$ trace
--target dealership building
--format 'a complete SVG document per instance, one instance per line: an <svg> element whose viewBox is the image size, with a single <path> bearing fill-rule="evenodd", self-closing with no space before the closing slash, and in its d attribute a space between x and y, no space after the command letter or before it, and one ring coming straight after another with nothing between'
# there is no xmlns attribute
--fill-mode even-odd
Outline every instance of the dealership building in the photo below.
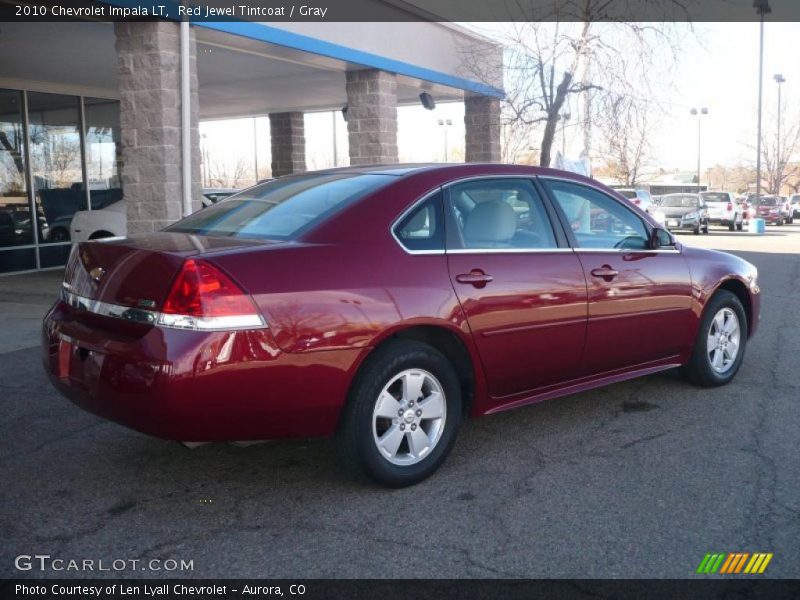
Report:
<svg viewBox="0 0 800 600"><path fill-rule="evenodd" d="M124 198L129 233L154 232L200 206L201 191L200 120L268 115L273 177L306 170L304 113L345 109L350 165L397 163L397 106L464 101L465 153L466 161L499 161L502 49L494 43L460 26L423 20L409 21L409 3L403 3L402 22L354 23L309 23L200 22L190 25L167 21L111 23L93 21L0 23L0 274L58 267L65 263L70 249L69 222L77 210L98 210ZM383 10L402 10L388 0L371 0Z"/></svg>

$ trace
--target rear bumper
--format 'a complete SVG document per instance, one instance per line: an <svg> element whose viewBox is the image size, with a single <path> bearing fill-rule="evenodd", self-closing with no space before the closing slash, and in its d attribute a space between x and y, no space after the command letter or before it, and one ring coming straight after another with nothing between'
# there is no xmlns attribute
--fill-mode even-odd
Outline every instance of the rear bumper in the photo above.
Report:
<svg viewBox="0 0 800 600"><path fill-rule="evenodd" d="M363 348L291 354L280 352L267 329L226 332L197 332L121 323L110 318L83 314L62 302L58 302L45 318L43 326L43 357L45 370L58 391L83 409L141 432L166 439L195 442L328 436L335 431L353 370Z"/></svg>

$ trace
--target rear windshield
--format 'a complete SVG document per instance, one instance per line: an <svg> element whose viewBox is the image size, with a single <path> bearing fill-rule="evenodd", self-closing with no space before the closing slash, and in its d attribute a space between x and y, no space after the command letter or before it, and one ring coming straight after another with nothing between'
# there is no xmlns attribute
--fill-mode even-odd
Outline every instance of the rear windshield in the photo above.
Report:
<svg viewBox="0 0 800 600"><path fill-rule="evenodd" d="M634 190L617 190L620 194L626 198L633 199L631 198L636 198L637 194Z"/></svg>
<svg viewBox="0 0 800 600"><path fill-rule="evenodd" d="M777 204L777 199L774 197L762 197L758 203L759 205L768 206L776 206Z"/></svg>
<svg viewBox="0 0 800 600"><path fill-rule="evenodd" d="M710 193L702 193L701 195L703 199L707 202L715 203L716 202L723 202L727 203L729 200L728 194L722 193L708 192Z"/></svg>
<svg viewBox="0 0 800 600"><path fill-rule="evenodd" d="M391 175L350 173L328 173L281 178L256 186L199 211L167 228L166 231L189 233L204 235L262 239L291 240L325 220L349 204L396 179Z"/></svg>
<svg viewBox="0 0 800 600"><path fill-rule="evenodd" d="M660 205L663 207L696 207L698 204L698 199L696 196L688 195L676 195L672 196L663 196Z"/></svg>

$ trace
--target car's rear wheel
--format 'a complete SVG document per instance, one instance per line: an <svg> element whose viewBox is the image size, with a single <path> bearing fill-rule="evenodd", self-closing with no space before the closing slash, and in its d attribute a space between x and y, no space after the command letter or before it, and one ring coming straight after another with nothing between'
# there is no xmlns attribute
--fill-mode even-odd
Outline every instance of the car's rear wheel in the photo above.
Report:
<svg viewBox="0 0 800 600"><path fill-rule="evenodd" d="M391 487L401 487L418 483L432 474L443 462L453 445L462 421L462 402L460 384L453 367L446 357L431 346L410 340L395 340L378 349L367 360L355 379L337 436L338 446L344 462L349 469Z"/></svg>
<svg viewBox="0 0 800 600"><path fill-rule="evenodd" d="M707 386L717 386L727 384L736 374L743 359L748 333L746 315L741 302L736 295L726 290L718 290L709 301L703 314L691 359L685 368L685 373L690 381L698 385Z"/></svg>

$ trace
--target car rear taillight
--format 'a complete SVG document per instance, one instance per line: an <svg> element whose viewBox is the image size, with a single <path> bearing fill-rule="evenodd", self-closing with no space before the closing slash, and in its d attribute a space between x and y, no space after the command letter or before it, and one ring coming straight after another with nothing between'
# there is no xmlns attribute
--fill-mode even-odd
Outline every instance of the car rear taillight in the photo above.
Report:
<svg viewBox="0 0 800 600"><path fill-rule="evenodd" d="M224 273L211 264L203 260L187 259L183 264L173 283L159 317L158 323L163 326L186 329L203 330L223 330L261 328L266 326L251 297Z"/></svg>
<svg viewBox="0 0 800 600"><path fill-rule="evenodd" d="M641 199L637 198L632 199L632 201L635 205L640 206L641 204Z"/></svg>
<svg viewBox="0 0 800 600"><path fill-rule="evenodd" d="M731 211L733 210L733 206L732 203L729 202L727 205L727 211Z"/></svg>

